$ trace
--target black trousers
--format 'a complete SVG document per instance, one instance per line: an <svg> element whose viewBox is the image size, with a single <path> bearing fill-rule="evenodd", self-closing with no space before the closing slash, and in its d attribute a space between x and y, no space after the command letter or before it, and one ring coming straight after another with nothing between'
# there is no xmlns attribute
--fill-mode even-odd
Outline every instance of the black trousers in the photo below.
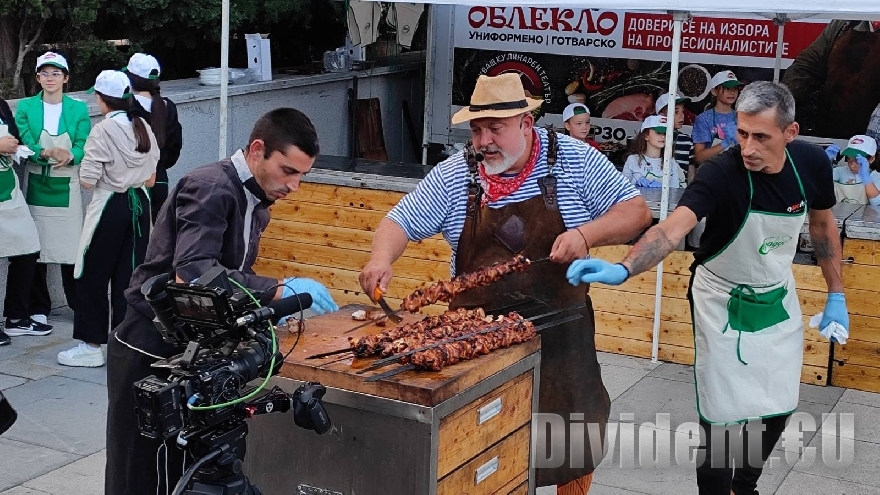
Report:
<svg viewBox="0 0 880 495"><path fill-rule="evenodd" d="M141 190L135 190L142 206L132 212L128 193L113 193L105 206L84 256L83 268L80 278L76 280L77 309L74 314L73 338L92 344L104 344L108 342L108 332L122 322L127 308L124 291L128 288L133 269L144 261L150 230L150 224L146 193ZM108 303L108 283L110 288L110 302Z"/></svg>
<svg viewBox="0 0 880 495"><path fill-rule="evenodd" d="M151 217L154 223L155 222L160 210L168 196L169 188L167 170L163 167L157 167L156 174L156 181L154 185L150 190L151 213Z"/></svg>
<svg viewBox="0 0 880 495"><path fill-rule="evenodd" d="M36 314L50 315L51 303L47 282L47 264L38 263L39 253L9 257L9 263L6 295L4 301L4 316L14 320L24 319ZM61 270L63 290L69 307L75 310L75 283L73 275L74 265L61 264Z"/></svg>
<svg viewBox="0 0 880 495"><path fill-rule="evenodd" d="M184 453L172 439L165 443L140 435L138 429L133 387L135 382L154 374L163 380L168 378L168 371L149 367L156 360L121 343L111 334L107 348L108 413L107 422L107 447L105 479L105 495L154 495L158 492L163 494L172 490L183 473L182 465ZM157 332L153 324L130 307L122 325L135 326L140 332Z"/></svg>
<svg viewBox="0 0 880 495"><path fill-rule="evenodd" d="M699 495L729 495L732 490L735 495L756 495L757 483L766 461L785 428L790 414L750 422L744 425L736 425L728 427L712 425L700 419L700 425L702 430L700 450L704 456L701 464L699 456L696 470ZM764 431L760 432L758 428L763 423ZM759 453L761 459L755 459Z"/></svg>

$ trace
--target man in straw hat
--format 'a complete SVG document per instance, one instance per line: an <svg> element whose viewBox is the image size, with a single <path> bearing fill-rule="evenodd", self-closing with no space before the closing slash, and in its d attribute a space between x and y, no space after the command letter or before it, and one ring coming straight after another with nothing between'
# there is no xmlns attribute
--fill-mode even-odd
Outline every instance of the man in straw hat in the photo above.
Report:
<svg viewBox="0 0 880 495"><path fill-rule="evenodd" d="M559 494L586 493L595 467L601 461L604 433L611 402L602 380L595 349L592 304L585 288L568 285L564 275L571 261L588 256L590 247L624 243L637 236L652 220L644 199L599 151L575 139L536 128L532 112L542 101L527 98L518 74L503 74L495 77L479 76L470 105L453 115L452 124L470 122L473 146L437 165L380 223L375 234L371 258L360 275L360 284L369 295L378 287L384 292L392 278L392 265L409 243L442 233L453 249L451 272L455 275L507 260L518 254L537 260L549 257L550 262L536 262L523 272L510 275L486 288L470 290L454 299L449 307L482 307L489 310L510 304L521 294L560 308L581 305L581 319L559 325L542 334L539 410L567 423L563 431L550 431L550 452L584 452L584 456L570 456L552 466L541 465L541 456L536 456L537 486L560 485ZM595 427L577 426L582 435L570 438L569 419ZM546 439L537 438L538 445L546 446Z"/></svg>

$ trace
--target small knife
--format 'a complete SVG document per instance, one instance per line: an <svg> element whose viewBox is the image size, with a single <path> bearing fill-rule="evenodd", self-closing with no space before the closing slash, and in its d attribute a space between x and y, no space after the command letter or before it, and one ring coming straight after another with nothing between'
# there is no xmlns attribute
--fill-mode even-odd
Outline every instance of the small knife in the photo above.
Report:
<svg viewBox="0 0 880 495"><path fill-rule="evenodd" d="M389 320L390 320L396 324L402 323L403 319L394 312L387 303L384 299L382 290L377 286L373 294L374 298L385 313Z"/></svg>

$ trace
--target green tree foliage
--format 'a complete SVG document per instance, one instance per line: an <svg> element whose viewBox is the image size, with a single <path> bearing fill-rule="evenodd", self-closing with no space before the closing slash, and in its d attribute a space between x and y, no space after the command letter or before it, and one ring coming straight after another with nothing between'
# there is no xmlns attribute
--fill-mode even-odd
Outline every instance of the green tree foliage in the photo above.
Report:
<svg viewBox="0 0 880 495"><path fill-rule="evenodd" d="M69 36L85 37L97 16L98 10L103 0L1 0L0 5L0 78L11 80L11 93L22 94L22 75L31 72L25 65L25 61L38 46L40 42L48 38L55 42L63 41Z"/></svg>

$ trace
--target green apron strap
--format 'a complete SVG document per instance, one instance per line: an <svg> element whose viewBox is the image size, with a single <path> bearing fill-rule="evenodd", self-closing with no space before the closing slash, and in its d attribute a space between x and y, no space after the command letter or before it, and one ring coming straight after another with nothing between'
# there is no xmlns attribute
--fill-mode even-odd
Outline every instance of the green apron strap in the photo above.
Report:
<svg viewBox="0 0 880 495"><path fill-rule="evenodd" d="M136 258L135 251L136 239L142 236L138 219L143 212L143 207L135 188L129 188L127 191L129 208L132 213L133 242L132 259L132 268L136 269Z"/></svg>

